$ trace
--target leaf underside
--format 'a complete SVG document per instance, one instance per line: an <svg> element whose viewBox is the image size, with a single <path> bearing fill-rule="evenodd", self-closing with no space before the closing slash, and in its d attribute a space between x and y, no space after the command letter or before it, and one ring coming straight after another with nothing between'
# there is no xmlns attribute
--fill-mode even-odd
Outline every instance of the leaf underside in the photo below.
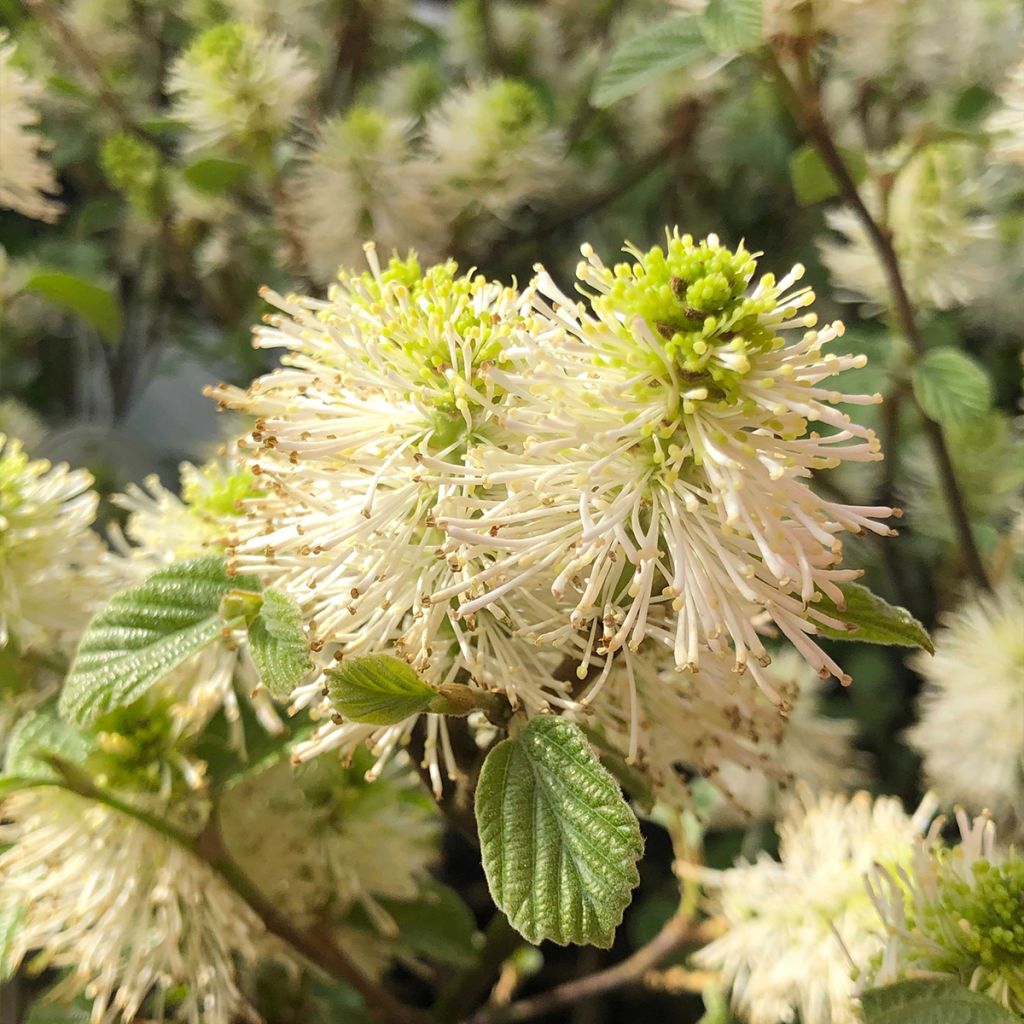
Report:
<svg viewBox="0 0 1024 1024"><path fill-rule="evenodd" d="M437 691L422 681L410 666L388 655L374 654L345 659L338 668L327 671L330 701L339 712L351 721L379 725L391 725L426 710Z"/></svg>

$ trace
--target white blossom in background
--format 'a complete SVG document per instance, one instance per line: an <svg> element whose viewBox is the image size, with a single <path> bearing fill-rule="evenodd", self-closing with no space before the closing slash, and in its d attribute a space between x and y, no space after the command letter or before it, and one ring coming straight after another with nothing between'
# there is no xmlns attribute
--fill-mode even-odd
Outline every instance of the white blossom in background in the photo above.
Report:
<svg viewBox="0 0 1024 1024"><path fill-rule="evenodd" d="M427 118L424 143L427 176L437 191L440 208L450 217L482 211L500 222L508 219L521 205L548 196L563 183L564 143L558 131L551 126L536 92L527 83L510 79L498 79L453 90Z"/></svg>
<svg viewBox="0 0 1024 1024"><path fill-rule="evenodd" d="M978 178L978 147L960 142L928 145L898 169L885 203L886 219L911 301L917 306L945 309L968 305L986 291L990 251L997 238L992 217L976 211L984 206L984 193ZM863 225L852 210L839 208L827 212L828 225L841 239L822 241L819 248L839 297L852 301L866 301L874 309L888 309L890 298L885 270ZM877 186L870 182L864 188L867 205L877 211L882 205Z"/></svg>
<svg viewBox="0 0 1024 1024"><path fill-rule="evenodd" d="M239 985L238 967L254 968L275 951L255 913L191 852L127 814L52 786L12 794L2 804L0 839L0 918L16 917L20 924L4 949L9 971L30 959L35 970L48 967L64 973L50 993L57 1000L83 995L92 1001L91 1024L129 1023L143 1015L201 1024L228 1024L253 1013Z"/></svg>
<svg viewBox="0 0 1024 1024"><path fill-rule="evenodd" d="M465 491L458 466L469 444L502 443L504 390L488 377L487 368L509 364L505 348L529 317L529 295L478 276L460 274L452 261L423 271L416 257L379 264L373 246L367 247L371 271L358 275L343 273L327 300L266 294L279 309L256 334L257 347L285 349L281 368L253 382L247 391L221 385L210 393L224 405L256 417L256 428L240 445L266 494L249 504L250 525L233 549L237 566L287 590L303 607L325 657L394 651L436 685L464 674L476 685L505 692L513 704L536 712L564 699L550 675L559 655L537 648L530 627L557 615L547 588L526 588L477 616L460 616L455 596L477 579L477 563L446 557L435 511L448 494ZM337 721L328 716L309 741L296 747L299 758L336 748L348 750L369 739L383 761L408 735L416 719L384 728ZM438 757L451 764L444 716L428 715L428 760L439 787ZM293 707L314 706L323 717L332 715L319 678L294 693Z"/></svg>
<svg viewBox="0 0 1024 1024"><path fill-rule="evenodd" d="M302 928L322 921L339 931L339 940L359 959L362 945L370 941L370 965L378 959L372 933L355 933L343 920L357 906L363 909L381 936L395 938L398 928L380 900L412 901L420 897L429 878L429 869L438 856L441 830L438 815L406 768L392 764L382 777L369 782L363 777L368 757L363 750L352 767L343 767L335 760L324 759L296 768L283 763L244 779L227 793L221 808L221 824L228 849L271 902Z"/></svg>
<svg viewBox="0 0 1024 1024"><path fill-rule="evenodd" d="M0 207L13 209L28 217L52 223L56 221L63 207L51 198L61 191L53 169L46 157L50 145L38 131L40 117L35 105L42 94L42 88L14 64L15 45L7 42L7 33L0 30Z"/></svg>
<svg viewBox="0 0 1024 1024"><path fill-rule="evenodd" d="M741 246L733 253L712 236L700 243L669 232L666 249L626 249L630 260L609 269L587 245L577 274L588 303L572 300L539 268L536 324L515 341L513 366L488 368L487 379L510 393L507 417L521 443L471 448L466 463L481 491L459 508L456 493L439 519L455 558L491 558L466 589L461 614L475 614L502 594L553 574L552 593L567 613L541 640L559 642L579 631L588 643L581 671L586 671L591 652L638 651L647 637L672 649L677 667L697 670L706 654L733 652L737 672L749 670L769 695L774 694L764 669L769 657L753 620L765 613L820 674L849 679L813 639L819 623L846 628L817 607L821 592L842 604L839 583L859 577L859 570L841 567L843 531L892 533L880 520L893 514L892 508L848 506L817 496L807 484L813 470L882 458L875 434L835 406L877 403L881 396L843 394L829 379L866 361L863 356L825 351L844 333L840 322L816 330L810 288L795 286L804 270L798 265L779 282L769 273L751 288L757 260Z"/></svg>
<svg viewBox="0 0 1024 1024"><path fill-rule="evenodd" d="M363 239L372 238L385 253L396 247L415 249L425 260L432 261L445 249L449 230L435 209L435 199L420 164L412 161L411 122L365 107L354 107L344 115L324 122L316 143L292 187L292 207L312 272L322 281L333 281L340 267L357 265L363 258Z"/></svg>
<svg viewBox="0 0 1024 1024"><path fill-rule="evenodd" d="M45 436L46 428L42 419L28 406L13 398L0 399L0 433L10 438L17 438L24 450L30 452L38 446ZM2 272L2 254L0 254L0 272Z"/></svg>
<svg viewBox="0 0 1024 1024"><path fill-rule="evenodd" d="M935 833L915 843L913 858L905 868L877 867L868 878L869 889L886 930L884 954L872 963L861 982L864 987L881 986L916 977L948 977L973 990L984 993L1020 1019L1024 1019L1024 860L1018 852L997 848L995 827L985 814L972 821L963 810L956 811L962 841L952 849L943 848Z"/></svg>
<svg viewBox="0 0 1024 1024"><path fill-rule="evenodd" d="M1015 579L1002 584L995 595L975 594L954 611L935 634L935 655L916 654L910 665L925 678L925 686L918 703L919 720L907 733L908 742L922 755L925 778L945 804L964 804L973 812L987 810L1000 822L1024 824L1024 585Z"/></svg>
<svg viewBox="0 0 1024 1024"><path fill-rule="evenodd" d="M876 864L897 868L910 862L915 838L926 828L933 809L926 804L911 818L897 800L886 796L873 800L865 791L848 798L829 794L814 798L805 790L793 801L779 829L779 859L761 853L754 863L740 863L725 871L703 870L701 875L711 889L714 908L724 920L726 932L692 957L696 964L720 972L731 987L733 1009L746 1024L788 1024L798 1019L804 1024L858 1024L853 975L883 949L876 912L863 878Z"/></svg>
<svg viewBox="0 0 1024 1024"><path fill-rule="evenodd" d="M104 545L90 527L96 515L98 496L92 489L93 478L86 470L70 470L66 464L53 466L46 460L32 460L23 450L19 441L0 435L0 647L13 637L22 649L60 646L73 642L109 586L109 573L104 564Z"/></svg>
<svg viewBox="0 0 1024 1024"><path fill-rule="evenodd" d="M786 783L797 780L813 793L850 791L866 782L866 759L853 745L857 727L856 720L826 717L821 710L823 681L792 649L776 652L767 673L773 686L783 697L786 715L758 744L758 748L783 775ZM786 790L769 771L745 770L728 761L721 766L714 783L728 797L711 808L710 821L713 826L735 825L745 820L773 819L785 802ZM764 694L757 694L764 703Z"/></svg>
<svg viewBox="0 0 1024 1024"><path fill-rule="evenodd" d="M993 136L992 154L995 160L1013 164L1024 164L1024 59L1011 72L998 94L1001 104L989 117L986 123L986 128Z"/></svg>
<svg viewBox="0 0 1024 1024"><path fill-rule="evenodd" d="M250 24L226 22L206 30L173 62L167 89L174 99L173 116L188 125L187 149L195 150L227 143L265 153L302 112L302 106L316 79L300 51L277 36L265 34Z"/></svg>

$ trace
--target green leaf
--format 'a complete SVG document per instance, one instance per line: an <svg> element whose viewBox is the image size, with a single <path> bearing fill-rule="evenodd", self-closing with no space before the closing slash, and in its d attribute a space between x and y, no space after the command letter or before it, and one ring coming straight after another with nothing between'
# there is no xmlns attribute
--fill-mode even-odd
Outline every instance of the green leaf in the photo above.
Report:
<svg viewBox="0 0 1024 1024"><path fill-rule="evenodd" d="M85 630L60 699L60 713L77 724L88 724L107 711L133 703L151 686L197 652L218 639L226 625L218 610L223 598L234 590L259 590L257 578L229 575L221 557L211 556L178 563L149 576L143 583L118 594L94 617Z"/></svg>
<svg viewBox="0 0 1024 1024"><path fill-rule="evenodd" d="M701 29L709 44L719 53L730 53L751 49L761 44L763 33L763 0L710 0L700 22Z"/></svg>
<svg viewBox="0 0 1024 1024"><path fill-rule="evenodd" d="M626 40L617 48L598 78L591 99L596 107L608 107L623 98L636 92L665 73L687 66L700 56L707 54L708 50L698 18L683 15L661 20L638 34Z"/></svg>
<svg viewBox="0 0 1024 1024"><path fill-rule="evenodd" d="M210 194L218 194L226 190L243 176L248 170L248 166L242 162L221 158L205 158L192 164L184 170L183 175L186 182L196 190Z"/></svg>
<svg viewBox="0 0 1024 1024"><path fill-rule="evenodd" d="M492 749L483 764L476 795L476 812L484 867L492 897L514 927L530 942L587 943L608 949L639 878L636 864L644 849L638 823L611 774L601 765L578 726L552 715L535 717L516 737L504 740Z"/></svg>
<svg viewBox="0 0 1024 1024"><path fill-rule="evenodd" d="M839 194L839 186L816 149L809 145L804 145L795 151L790 158L790 178L797 200L804 206L812 205ZM867 165L863 154L856 150L840 147L839 151L855 182L860 182L867 172Z"/></svg>
<svg viewBox="0 0 1024 1024"><path fill-rule="evenodd" d="M393 920L397 928L397 945L412 955L427 958L435 962L455 967L465 967L474 963L479 952L477 941L478 935L474 919L469 907L455 891L440 883L432 881L423 887L418 899L407 901L379 898L375 901ZM377 927L362 906L357 904L347 918L346 923L370 932L377 933Z"/></svg>
<svg viewBox="0 0 1024 1024"><path fill-rule="evenodd" d="M25 908L21 904L10 906L0 911L0 983L10 980L15 972L15 967L11 960L11 948L19 928L24 920Z"/></svg>
<svg viewBox="0 0 1024 1024"><path fill-rule="evenodd" d="M933 643L925 628L904 608L891 605L865 587L855 583L839 584L846 600L845 608L839 609L831 599L822 594L821 600L810 607L851 625L852 630L841 630L818 624L819 633L832 639L853 640L869 643L923 648L930 653L934 653Z"/></svg>
<svg viewBox="0 0 1024 1024"><path fill-rule="evenodd" d="M24 1024L89 1024L91 1017L91 1002L84 997L77 997L73 1003L68 1004L51 1001L44 996L33 1004L24 1020Z"/></svg>
<svg viewBox="0 0 1024 1024"><path fill-rule="evenodd" d="M56 778L57 774L46 760L45 755L58 754L72 761L85 760L92 748L90 740L60 718L57 712L57 701L54 697L23 717L17 724L10 734L4 764L6 774L18 776L41 778L45 777Z"/></svg>
<svg viewBox="0 0 1024 1024"><path fill-rule="evenodd" d="M35 292L55 304L64 308L89 322L109 341L118 341L122 326L122 316L119 304L113 293L78 275L59 270L42 270L32 275L25 284L25 290Z"/></svg>
<svg viewBox="0 0 1024 1024"><path fill-rule="evenodd" d="M940 347L929 350L914 367L913 390L919 404L927 416L947 427L955 427L978 419L988 412L992 404L992 390L990 381L982 366L962 352L952 347Z"/></svg>
<svg viewBox="0 0 1024 1024"><path fill-rule="evenodd" d="M255 618L249 623L248 630L252 656L263 683L274 697L286 699L312 668L301 610L294 600L282 591L271 588L264 591L262 604Z"/></svg>
<svg viewBox="0 0 1024 1024"><path fill-rule="evenodd" d="M380 725L391 725L426 710L437 691L423 682L411 667L395 658L385 655L367 655L347 659L337 668L328 671L329 698L337 710L351 721Z"/></svg>
<svg viewBox="0 0 1024 1024"><path fill-rule="evenodd" d="M865 1024L1016 1024L1018 1018L986 995L966 988L953 979L915 979L865 991L861 998Z"/></svg>

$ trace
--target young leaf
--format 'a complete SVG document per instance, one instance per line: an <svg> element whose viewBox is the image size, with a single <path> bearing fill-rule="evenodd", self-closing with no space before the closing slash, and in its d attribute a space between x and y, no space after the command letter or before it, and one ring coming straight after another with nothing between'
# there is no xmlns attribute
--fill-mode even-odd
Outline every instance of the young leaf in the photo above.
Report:
<svg viewBox="0 0 1024 1024"><path fill-rule="evenodd" d="M329 698L336 709L345 717L352 721L378 725L390 725L426 710L437 691L423 682L411 667L391 656L376 654L345 659L339 667L328 671Z"/></svg>
<svg viewBox="0 0 1024 1024"><path fill-rule="evenodd" d="M118 594L91 620L84 633L60 698L60 713L77 724L88 724L106 711L132 703L150 687L192 655L218 639L226 625L218 612L222 599L233 590L259 590L257 578L229 575L222 558L211 556L178 563L151 575L141 584Z"/></svg>
<svg viewBox="0 0 1024 1024"><path fill-rule="evenodd" d="M312 668L300 607L285 593L272 587L264 592L260 609L248 626L251 652L262 682L274 697L286 699Z"/></svg>
<svg viewBox="0 0 1024 1024"><path fill-rule="evenodd" d="M81 761L90 753L92 746L90 740L58 716L56 699L50 699L26 715L19 721L10 734L4 764L5 772L11 775L38 778L56 778L56 771L45 761L45 755L60 755L71 761Z"/></svg>
<svg viewBox="0 0 1024 1024"><path fill-rule="evenodd" d="M118 341L121 332L122 314L117 300L111 292L78 275L58 270L42 270L31 276L25 284L25 290L34 292L88 321L109 341Z"/></svg>
<svg viewBox="0 0 1024 1024"><path fill-rule="evenodd" d="M221 158L204 158L190 165L183 172L184 179L195 190L210 194L217 194L226 190L243 176L249 168L246 164L238 161Z"/></svg>
<svg viewBox="0 0 1024 1024"><path fill-rule="evenodd" d="M841 610L825 595L811 607L856 628L846 631L818 624L820 634L834 639L863 641L869 643L923 648L930 653L935 653L932 641L924 627L906 609L891 605L865 587L855 583L845 583L839 585L846 599L846 606Z"/></svg>
<svg viewBox="0 0 1024 1024"><path fill-rule="evenodd" d="M956 426L983 416L992 405L991 383L984 369L968 356L954 348L945 346L929 350L913 369L913 392L925 414L945 426Z"/></svg>
<svg viewBox="0 0 1024 1024"><path fill-rule="evenodd" d="M15 972L10 959L12 946L25 915L25 907L19 904L6 907L0 911L0 983L9 981Z"/></svg>
<svg viewBox="0 0 1024 1024"><path fill-rule="evenodd" d="M687 66L700 56L709 52L697 18L683 15L664 19L625 41L615 51L597 80L592 97L593 104L598 107L608 107L624 97L634 94L644 86L667 72Z"/></svg>
<svg viewBox="0 0 1024 1024"><path fill-rule="evenodd" d="M532 944L548 939L562 945L587 943L608 948L639 878L636 866L644 847L636 818L611 774L602 766L577 726L553 715L534 718L517 736L500 742L486 757L476 792L476 812L484 867L492 897L514 927Z"/></svg>
<svg viewBox="0 0 1024 1024"><path fill-rule="evenodd" d="M865 991L861 998L865 1024L963 1024L1013 1024L1018 1018L986 995L966 988L953 979L913 979Z"/></svg>
<svg viewBox="0 0 1024 1024"><path fill-rule="evenodd" d="M798 202L804 206L809 206L838 195L839 187L832 174L815 148L806 144L795 151L790 159L789 166L791 183ZM860 151L840 147L841 155L854 180L859 183L864 177L867 170L866 160Z"/></svg>
<svg viewBox="0 0 1024 1024"><path fill-rule="evenodd" d="M757 47L762 42L763 22L762 0L710 0L701 20L701 29L708 42L717 52L725 54Z"/></svg>

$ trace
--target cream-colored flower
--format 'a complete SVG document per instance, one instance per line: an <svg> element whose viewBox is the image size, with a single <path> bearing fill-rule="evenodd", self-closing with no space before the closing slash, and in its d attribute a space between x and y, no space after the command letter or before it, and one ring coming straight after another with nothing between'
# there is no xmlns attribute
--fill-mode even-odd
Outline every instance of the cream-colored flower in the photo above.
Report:
<svg viewBox="0 0 1024 1024"><path fill-rule="evenodd" d="M993 155L996 160L1007 163L1024 164L1024 60L1014 68L999 92L1000 106L988 119L986 127L993 137Z"/></svg>
<svg viewBox="0 0 1024 1024"><path fill-rule="evenodd" d="M805 790L792 804L780 828L779 860L762 853L755 863L740 863L727 871L703 873L713 891L714 906L725 920L726 932L694 956L699 965L720 971L732 988L733 1009L748 1024L788 1024L800 1018L801 1024L857 1024L854 972L865 967L882 948L875 909L863 878L876 864L898 867L910 862L914 840L926 827L932 811L927 805L911 818L896 799L884 797L874 800L864 791L849 799L828 794L814 800Z"/></svg>
<svg viewBox="0 0 1024 1024"><path fill-rule="evenodd" d="M255 913L191 852L127 814L52 786L12 794L3 803L0 835L0 915L13 915L19 924L5 951L9 970L30 959L34 967L66 971L51 993L56 999L70 999L81 993L92 1001L91 1024L131 1023L143 1014L202 1024L227 1024L252 1011L239 985L238 966L253 968L273 950Z"/></svg>
<svg viewBox="0 0 1024 1024"><path fill-rule="evenodd" d="M911 300L918 305L942 309L969 304L984 291L987 283L987 252L996 239L993 218L975 212L983 197L978 179L977 147L964 143L943 143L926 147L900 167L885 202L886 218ZM821 254L838 292L849 301L867 300L874 309L888 309L891 299L883 263L861 222L850 208L831 209L827 216L828 225L842 237L842 241L827 240L820 245ZM877 188L869 183L864 192L869 206L877 213L883 205Z"/></svg>
<svg viewBox="0 0 1024 1024"><path fill-rule="evenodd" d="M46 156L49 144L37 130L40 118L35 105L42 93L42 87L13 64L15 46L7 42L7 32L0 32L0 206L13 209L29 217L49 222L56 221L63 207L50 197L60 192L60 187Z"/></svg>
<svg viewBox="0 0 1024 1024"><path fill-rule="evenodd" d="M825 352L844 332L839 322L815 331L811 290L793 286L804 271L799 265L779 282L768 273L751 289L756 259L741 246L733 253L712 236L700 243L670 232L666 249L626 250L631 260L609 269L587 245L578 273L588 303L575 303L540 269L538 319L512 346L513 365L489 369L485 379L509 393L507 419L519 443L469 449L466 472L481 489L461 510L455 493L438 521L449 537L448 552L461 559L490 558L463 588L462 615L474 614L504 594L553 574L552 594L568 614L540 639L560 643L579 631L591 652L638 651L647 638L673 650L677 667L697 670L705 653L733 652L738 672L748 670L770 692L763 666L769 657L753 621L765 612L818 672L848 678L814 640L820 622L844 628L817 607L822 592L842 604L839 584L861 574L841 566L843 531L891 533L879 520L894 513L888 507L852 507L822 498L807 485L812 472L850 461L881 459L878 440L837 405L877 403L881 396L844 394L830 385L830 377L865 363L863 356Z"/></svg>
<svg viewBox="0 0 1024 1024"><path fill-rule="evenodd" d="M53 466L46 460L31 460L18 441L0 435L0 647L13 636L22 648L34 648L44 644L63 645L74 641L110 583L103 565L104 545L90 527L96 515L98 496L91 489L93 478L86 470L71 470L64 464Z"/></svg>
<svg viewBox="0 0 1024 1024"><path fill-rule="evenodd" d="M963 804L976 813L987 809L998 821L1024 824L1024 585L1014 579L1003 584L994 596L976 594L963 603L935 634L935 655L918 654L910 662L926 681L919 703L919 721L907 732L908 741L921 754L926 781L946 804Z"/></svg>
<svg viewBox="0 0 1024 1024"><path fill-rule="evenodd" d="M371 237L384 252L399 246L413 248L430 261L445 247L448 231L434 207L435 199L421 165L411 159L410 123L369 108L357 107L323 125L318 140L293 188L293 208L311 268L320 280L333 281L340 268L361 262L364 240Z"/></svg>
<svg viewBox="0 0 1024 1024"><path fill-rule="evenodd" d="M191 129L185 145L191 150L226 143L263 152L287 130L316 79L299 51L278 37L266 34L250 24L225 22L207 30L173 63L167 88L175 98L173 114Z"/></svg>

